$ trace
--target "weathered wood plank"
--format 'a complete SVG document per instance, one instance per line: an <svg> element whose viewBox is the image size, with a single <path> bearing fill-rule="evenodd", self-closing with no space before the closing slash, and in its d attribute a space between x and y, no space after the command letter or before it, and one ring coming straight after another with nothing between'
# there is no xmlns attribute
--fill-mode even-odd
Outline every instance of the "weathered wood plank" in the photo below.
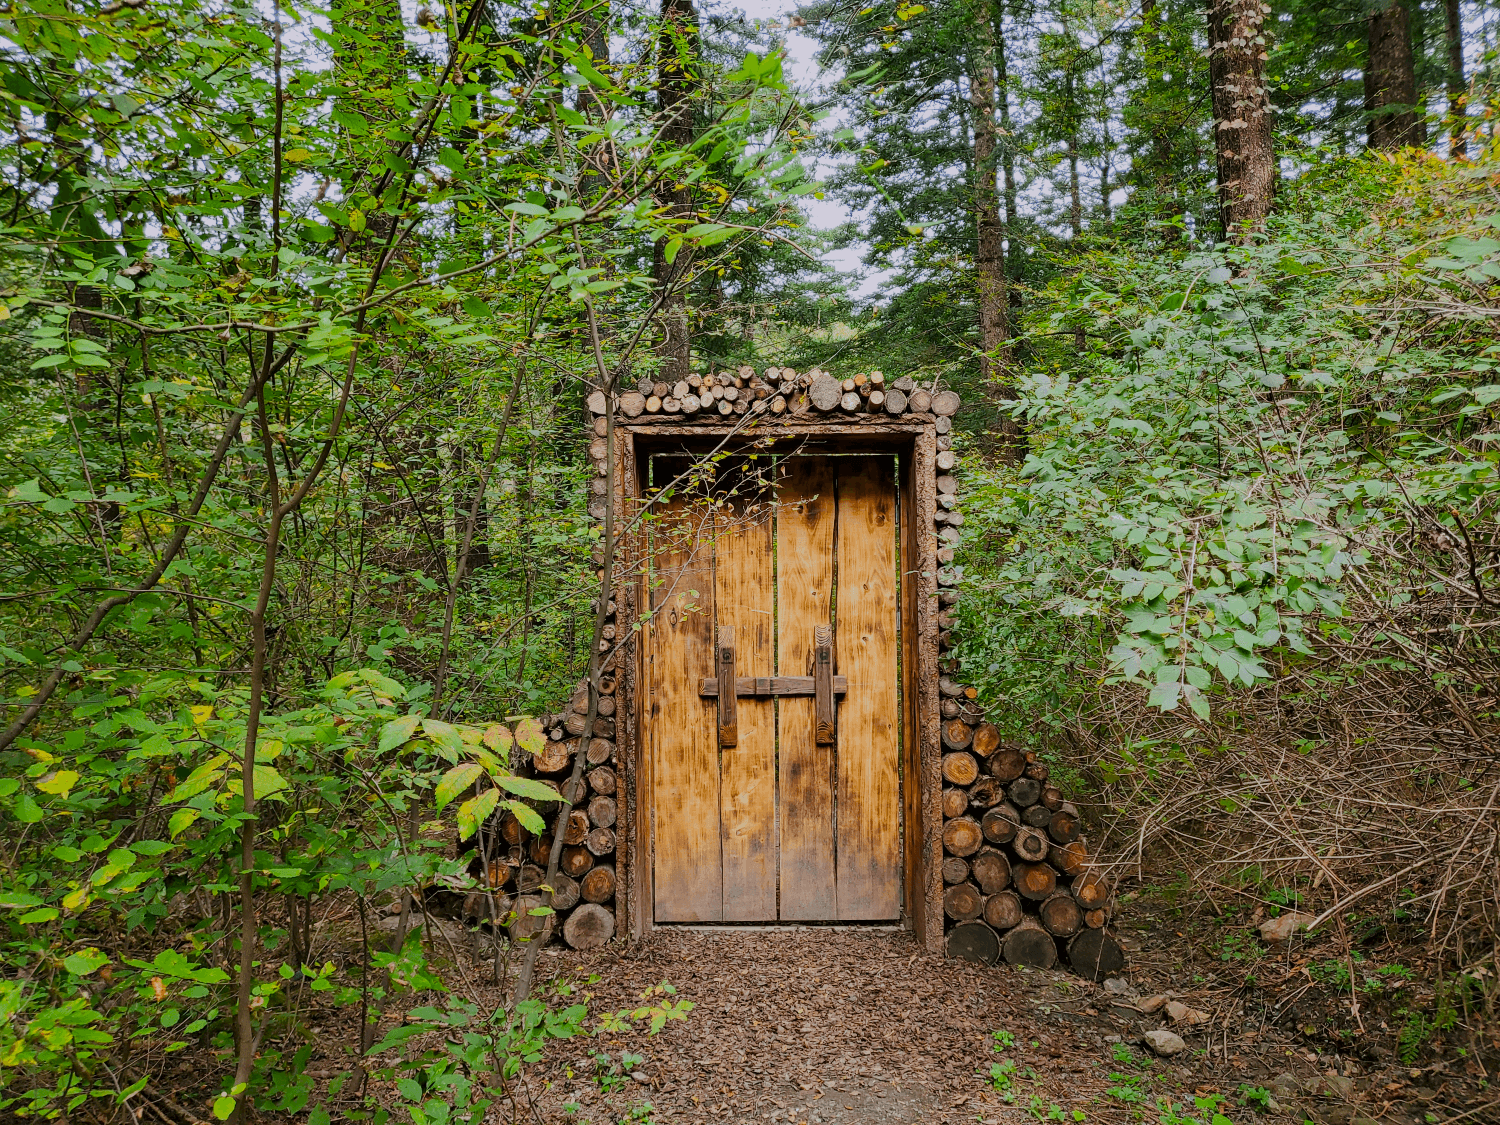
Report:
<svg viewBox="0 0 1500 1125"><path fill-rule="evenodd" d="M936 559L937 542L932 523L936 510L935 469L936 435L929 426L914 441L912 474L915 515L913 530L917 540L917 561L914 595L916 606L915 666L912 673L915 682L920 771L915 780L921 787L923 852L920 875L925 884L925 948L936 954L944 950L941 865L943 857L941 802L941 766Z"/></svg>
<svg viewBox="0 0 1500 1125"><path fill-rule="evenodd" d="M780 699L779 821L780 825L780 917L785 920L825 920L836 916L833 822L833 746L818 746L815 737L815 700L809 696ZM777 499L778 674L812 675L816 627L830 620L836 502L833 467L827 458L792 458L785 462Z"/></svg>
<svg viewBox="0 0 1500 1125"><path fill-rule="evenodd" d="M815 676L789 676L759 677L737 676L735 692L738 697L758 697L804 695L815 695ZM700 695L704 697L717 697L719 690L718 680L706 678L700 682ZM847 677L836 675L833 679L833 691L835 695L847 693Z"/></svg>
<svg viewBox="0 0 1500 1125"><path fill-rule="evenodd" d="M776 739L774 701L750 697L737 707L737 736L733 745L721 739L721 818L725 921L772 921L776 920L775 773ZM742 502L720 513L715 548L715 610L722 643L725 630L733 632L735 667L754 683L755 677L768 677L773 669L773 637L772 525L769 508L753 503L748 511Z"/></svg>
<svg viewBox="0 0 1500 1125"><path fill-rule="evenodd" d="M913 482L913 456L909 453L901 458L898 492L900 535L899 579L901 605L902 677L902 748L901 779L903 810L903 862L904 908L918 946L925 947L927 934L925 866L927 857L923 845L923 794L918 716L916 594L923 565L918 543Z"/></svg>
<svg viewBox="0 0 1500 1125"><path fill-rule="evenodd" d="M694 689L700 676L714 668L712 514L680 497L667 504L652 531L651 615L646 673L649 690L649 747L652 757L655 919L659 922L721 922L723 894L720 822L720 784L715 703L701 698Z"/></svg>
<svg viewBox="0 0 1500 1125"><path fill-rule="evenodd" d="M894 458L881 456L838 459L837 588L837 659L851 686L838 716L837 792L838 918L848 920L896 919L900 912L899 769L898 726L894 695L898 676L896 538Z"/></svg>

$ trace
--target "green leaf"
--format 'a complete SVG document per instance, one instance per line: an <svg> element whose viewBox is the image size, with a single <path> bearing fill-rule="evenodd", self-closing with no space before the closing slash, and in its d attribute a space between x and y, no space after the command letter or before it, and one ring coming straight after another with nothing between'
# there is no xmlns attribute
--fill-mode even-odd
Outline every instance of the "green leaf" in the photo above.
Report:
<svg viewBox="0 0 1500 1125"><path fill-rule="evenodd" d="M40 821L43 817L43 810L29 794L23 793L18 798L15 805L14 814L21 823L34 823Z"/></svg>
<svg viewBox="0 0 1500 1125"><path fill-rule="evenodd" d="M540 724L536 719L527 717L521 720L516 726L514 734L516 744L525 752L529 754L535 754L542 749L547 737Z"/></svg>
<svg viewBox="0 0 1500 1125"><path fill-rule="evenodd" d="M494 810L499 800L499 789L488 789L477 797L468 799L460 805L458 816L459 839L463 840L473 835Z"/></svg>
<svg viewBox="0 0 1500 1125"><path fill-rule="evenodd" d="M173 813L168 823L169 835L174 839L200 818L201 814L198 810L190 808L182 808Z"/></svg>
<svg viewBox="0 0 1500 1125"><path fill-rule="evenodd" d="M91 947L76 952L63 959L63 966L69 972L79 976L88 976L109 962L110 958L96 948Z"/></svg>
<svg viewBox="0 0 1500 1125"><path fill-rule="evenodd" d="M515 800L508 800L504 802L504 807L513 814L524 829L533 835L538 836L545 834L545 824L542 818L533 810L522 802Z"/></svg>
<svg viewBox="0 0 1500 1125"><path fill-rule="evenodd" d="M471 785L483 775L483 767L476 762L466 762L455 767L447 772L440 781L435 790L436 808L440 811L457 796Z"/></svg>
<svg viewBox="0 0 1500 1125"><path fill-rule="evenodd" d="M236 1105L236 1098L226 1094L216 1098L213 1107L214 1116L219 1120L226 1121L234 1112Z"/></svg>
<svg viewBox="0 0 1500 1125"><path fill-rule="evenodd" d="M557 791L537 780L509 775L502 775L494 779L499 786L519 797L532 800L558 802L563 799Z"/></svg>
<svg viewBox="0 0 1500 1125"><path fill-rule="evenodd" d="M408 741L412 738L422 721L420 715L410 715L387 722L381 732L377 752L384 754Z"/></svg>

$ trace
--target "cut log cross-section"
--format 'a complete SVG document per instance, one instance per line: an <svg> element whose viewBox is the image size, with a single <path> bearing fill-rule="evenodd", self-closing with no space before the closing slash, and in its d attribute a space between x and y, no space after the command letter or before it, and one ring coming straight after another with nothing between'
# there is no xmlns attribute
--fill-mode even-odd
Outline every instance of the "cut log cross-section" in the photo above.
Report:
<svg viewBox="0 0 1500 1125"><path fill-rule="evenodd" d="M1074 971L1089 979L1098 981L1121 970L1125 964L1124 951L1118 942L1103 929L1088 928L1078 934L1068 943L1068 960Z"/></svg>
<svg viewBox="0 0 1500 1125"><path fill-rule="evenodd" d="M945 850L950 854L961 857L968 857L977 852L985 840L979 823L971 818L966 816L950 820L944 825L943 838Z"/></svg>
<svg viewBox="0 0 1500 1125"><path fill-rule="evenodd" d="M955 926L948 936L947 953L950 958L966 960L992 966L998 959L1000 944L996 934L988 925L978 921L965 921Z"/></svg>
<svg viewBox="0 0 1500 1125"><path fill-rule="evenodd" d="M1013 866L1012 875L1017 891L1026 899L1037 902L1045 901L1057 889L1057 876L1055 871L1046 863L1020 863Z"/></svg>
<svg viewBox="0 0 1500 1125"><path fill-rule="evenodd" d="M1077 933L1083 926L1083 913L1073 896L1065 892L1057 892L1045 899L1038 910L1038 915L1043 926L1056 937L1067 938Z"/></svg>
<svg viewBox="0 0 1500 1125"><path fill-rule="evenodd" d="M989 896L985 901L983 915L985 922L998 931L1008 930L1018 924L1024 916L1023 904L1019 896L1013 891L1008 890Z"/></svg>
<svg viewBox="0 0 1500 1125"><path fill-rule="evenodd" d="M602 865L593 868L586 873L580 883L581 896L586 902L597 903L605 903L614 897L616 886L616 874L614 868L606 865Z"/></svg>
<svg viewBox="0 0 1500 1125"><path fill-rule="evenodd" d="M1010 842L1012 850L1022 861L1041 862L1047 858L1050 844L1045 834L1027 825L1022 825L1017 827L1014 839Z"/></svg>
<svg viewBox="0 0 1500 1125"><path fill-rule="evenodd" d="M615 920L613 912L601 905L594 903L586 903L576 908L568 917L563 928L564 939L571 948L582 951L600 948L614 938Z"/></svg>
<svg viewBox="0 0 1500 1125"><path fill-rule="evenodd" d="M1056 940L1033 918L1027 917L1006 933L1002 943L1002 953L1006 961L1013 966L1024 966L1045 969L1049 969L1055 965L1057 958Z"/></svg>
<svg viewBox="0 0 1500 1125"><path fill-rule="evenodd" d="M1072 894L1082 908L1086 910L1101 909L1109 900L1109 887L1107 881L1094 872L1085 871L1074 878L1071 887Z"/></svg>
<svg viewBox="0 0 1500 1125"><path fill-rule="evenodd" d="M969 883L958 883L947 888L943 897L944 912L949 917L959 921L971 920L979 917L983 908L983 900L978 889Z"/></svg>
<svg viewBox="0 0 1500 1125"><path fill-rule="evenodd" d="M975 880L986 895L993 895L1003 890L1009 885L1011 878L1011 866L1004 855L993 848L986 848L976 854L970 865Z"/></svg>
<svg viewBox="0 0 1500 1125"><path fill-rule="evenodd" d="M968 786L975 782L979 775L978 763L971 754L962 751L944 754L942 762L943 777L951 784L961 786Z"/></svg>
<svg viewBox="0 0 1500 1125"><path fill-rule="evenodd" d="M951 885L964 882L969 878L970 868L967 860L954 856L945 856L942 866L942 874L945 884Z"/></svg>
<svg viewBox="0 0 1500 1125"><path fill-rule="evenodd" d="M1001 805L990 809L984 815L981 823L984 837L993 844L1004 844L1014 840L1018 827L1018 819L1013 808L1007 805Z"/></svg>

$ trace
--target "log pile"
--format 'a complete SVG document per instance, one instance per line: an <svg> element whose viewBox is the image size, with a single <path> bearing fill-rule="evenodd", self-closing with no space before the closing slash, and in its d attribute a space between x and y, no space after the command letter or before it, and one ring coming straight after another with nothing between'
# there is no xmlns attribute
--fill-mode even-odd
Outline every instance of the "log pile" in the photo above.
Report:
<svg viewBox="0 0 1500 1125"><path fill-rule="evenodd" d="M930 414L938 419L938 433L947 433L961 400L954 392L925 390L909 377L887 380L881 371L859 372L840 379L817 367L800 372L788 367L767 366L761 373L748 365L689 376L674 383L646 380L617 396L617 409L626 419L676 421L732 420L737 416L752 414L789 420L809 415L875 415ZM603 391L589 395L588 406L594 415L603 415L609 407Z"/></svg>
<svg viewBox="0 0 1500 1125"><path fill-rule="evenodd" d="M1111 917L1111 887L1092 866L1078 811L1050 781L1048 767L1022 748L1002 742L997 728L976 714L964 688L944 679L943 710L952 715L943 722L943 903L950 955L992 963L1002 957L1011 964L1050 968L1061 958L1083 975L1098 979L1123 967L1123 950L1105 929Z"/></svg>
<svg viewBox="0 0 1500 1125"><path fill-rule="evenodd" d="M932 542L935 558L942 731L943 905L948 954L986 962L1051 967L1061 958L1077 972L1097 980L1124 967L1123 949L1107 929L1112 909L1112 888L1091 861L1077 810L1049 780L1047 766L1020 747L1006 745L975 702L976 691L956 680L955 635L964 569L954 561L964 536L951 426L961 403L955 392L918 386L910 377L887 380L879 370L837 377L817 367L801 372L787 367L740 367L691 376L673 384L648 380L610 400L599 390L587 398L596 436L589 451L597 475L589 514L602 519L608 469L605 462L605 416L611 408L626 423L753 425L762 422L878 423L879 418L907 415L934 428L935 439ZM570 718L555 739L589 737L610 745L614 725L601 710L601 729L583 733L581 717ZM566 751L559 751L552 775L561 770ZM615 644L611 634L600 646L606 651Z"/></svg>
<svg viewBox="0 0 1500 1125"><path fill-rule="evenodd" d="M1050 968L1062 957L1077 973L1098 980L1124 966L1123 949L1106 930L1112 907L1111 887L1091 863L1078 811L1049 779L1048 767L1022 748L1003 743L999 731L975 704L976 690L953 679L960 667L952 654L964 570L953 563L962 539L955 454L946 435L939 434L935 468L939 648L943 841L943 903L949 955L993 964L1002 957L1011 964Z"/></svg>
<svg viewBox="0 0 1500 1125"><path fill-rule="evenodd" d="M542 781L563 796L580 747L586 757L586 768L565 819L561 803L537 802L533 807L546 824L543 834L534 836L509 812L493 817L482 832L469 869L476 879L487 880L490 890L470 893L463 909L469 922L503 926L513 939L541 939L544 943L559 935L574 950L594 949L609 942L615 934L616 864L619 785L615 729L614 673L602 674L598 714L591 729L586 729L588 706L587 686L580 685L567 711L543 723L549 737L539 751L511 764L516 773ZM530 911L548 904L544 883L553 841L560 829L564 836L559 872L551 887L552 917L536 917Z"/></svg>

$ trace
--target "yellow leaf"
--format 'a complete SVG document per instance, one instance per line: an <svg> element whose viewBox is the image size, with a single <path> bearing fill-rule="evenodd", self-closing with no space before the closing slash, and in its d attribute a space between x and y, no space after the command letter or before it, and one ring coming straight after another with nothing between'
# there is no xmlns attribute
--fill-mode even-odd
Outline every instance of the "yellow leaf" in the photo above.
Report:
<svg viewBox="0 0 1500 1125"><path fill-rule="evenodd" d="M189 708L194 724L201 727L208 719L212 717L213 709L212 705L197 705Z"/></svg>

